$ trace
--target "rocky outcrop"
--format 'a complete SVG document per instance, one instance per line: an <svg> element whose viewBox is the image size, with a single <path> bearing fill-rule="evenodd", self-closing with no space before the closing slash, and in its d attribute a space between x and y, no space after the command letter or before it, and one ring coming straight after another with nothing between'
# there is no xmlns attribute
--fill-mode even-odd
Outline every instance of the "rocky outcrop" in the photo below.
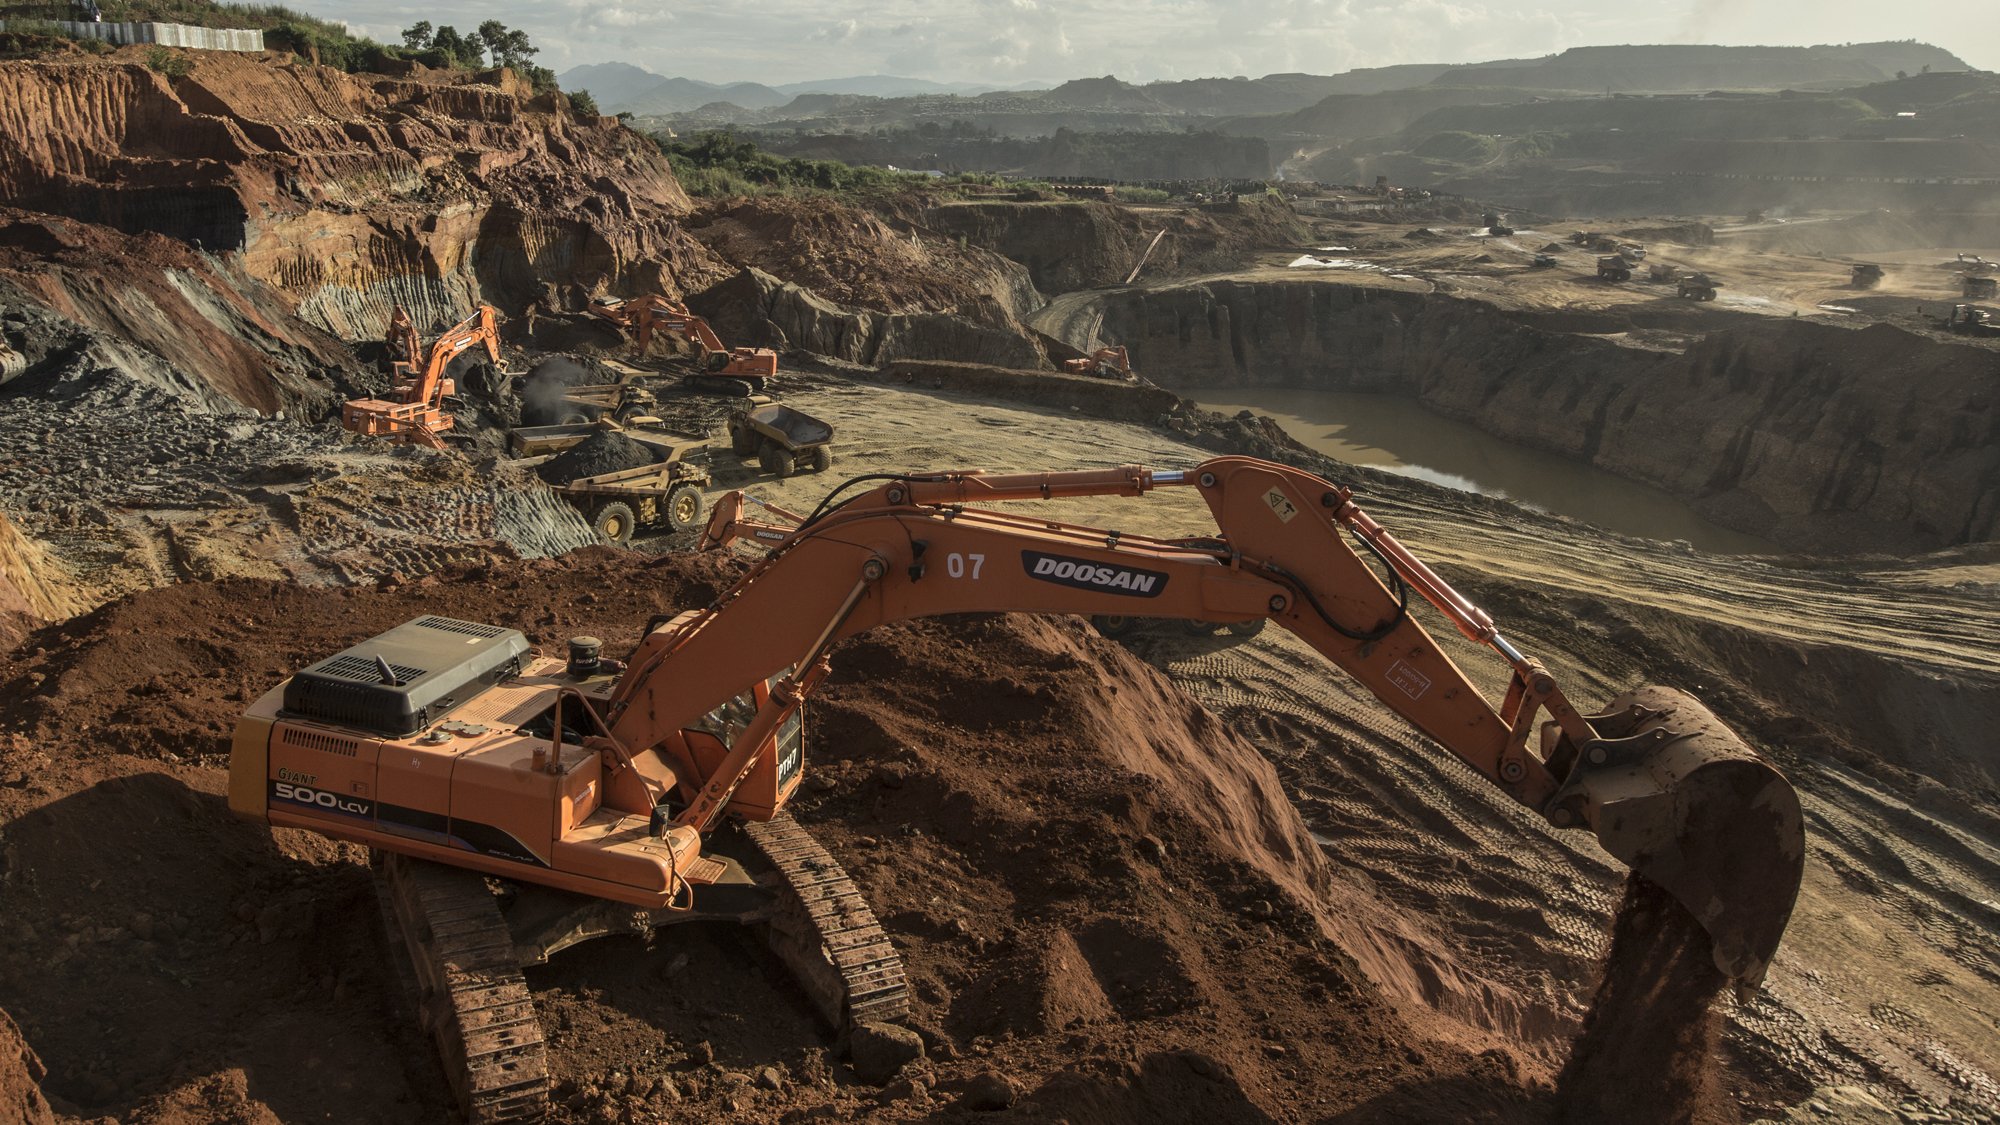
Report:
<svg viewBox="0 0 2000 1125"><path fill-rule="evenodd" d="M130 235L53 216L0 209L0 347L17 359L0 367L0 386L64 380L107 368L212 409L325 414L351 393L380 385L380 376L364 368L338 339L296 317L286 296L245 273L240 259L201 252L159 234Z"/></svg>
<svg viewBox="0 0 2000 1125"><path fill-rule="evenodd" d="M887 217L827 198L767 198L730 200L705 206L686 220L691 234L719 256L738 265L762 269L838 303L892 313L951 312L993 327L1012 327L1044 303L1026 267L999 254L928 231L893 214Z"/></svg>
<svg viewBox="0 0 2000 1125"><path fill-rule="evenodd" d="M1403 394L1506 439L1567 455L1680 495L1718 523L1758 533L1795 549L1829 552L1918 550L2000 538L2000 366L1991 350L1936 341L1881 324L1858 330L1814 322L1749 320L1702 337L1681 352L1630 348L1611 338L1566 334L1480 303L1414 293L1310 282L1221 282L1104 296L1103 335L1130 347L1134 367L1172 387L1267 385Z"/></svg>
<svg viewBox="0 0 2000 1125"><path fill-rule="evenodd" d="M692 298L689 306L710 320L718 333L732 344L794 349L853 363L877 366L904 359L952 360L1010 368L1042 368L1048 363L1038 343L1013 329L989 327L959 315L940 313L881 314L837 305L804 288L752 268Z"/></svg>
<svg viewBox="0 0 2000 1125"><path fill-rule="evenodd" d="M1277 199L1251 199L1190 209L1139 211L1097 202L1030 203L993 201L951 202L931 207L912 217L930 229L995 252L1026 266L1038 290L1049 295L1122 284L1144 258L1144 277L1155 279L1239 268L1248 253L1275 246L1292 247L1307 242L1309 234L1289 205Z"/></svg>
<svg viewBox="0 0 2000 1125"><path fill-rule="evenodd" d="M170 80L127 56L0 64L0 194L14 203L124 230L161 233L211 252L234 252L246 274L289 293L310 320L344 338L377 337L395 302L406 304L421 324L455 317L480 300L514 311L535 299L559 300L592 288L677 295L723 276L727 270L676 223L691 204L654 145L610 119L576 116L560 94L535 95L505 70L469 77L414 69L408 77L363 76L267 57L198 53L187 76Z"/></svg>

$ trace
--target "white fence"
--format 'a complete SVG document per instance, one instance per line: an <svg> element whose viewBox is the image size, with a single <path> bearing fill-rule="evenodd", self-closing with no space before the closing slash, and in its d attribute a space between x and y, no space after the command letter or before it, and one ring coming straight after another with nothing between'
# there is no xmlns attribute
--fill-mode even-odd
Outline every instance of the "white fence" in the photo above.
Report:
<svg viewBox="0 0 2000 1125"><path fill-rule="evenodd" d="M154 44L194 49L257 52L264 51L264 32L260 30L214 29L167 23L137 22L119 23L67 21L17 20L21 30L52 25L69 37L100 39L115 45ZM0 31L6 31L6 21L0 21Z"/></svg>

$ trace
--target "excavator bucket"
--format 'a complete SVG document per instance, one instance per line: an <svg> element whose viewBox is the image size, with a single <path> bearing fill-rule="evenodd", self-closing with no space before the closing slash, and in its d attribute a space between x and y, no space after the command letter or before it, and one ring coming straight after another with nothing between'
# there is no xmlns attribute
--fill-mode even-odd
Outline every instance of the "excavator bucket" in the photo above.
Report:
<svg viewBox="0 0 2000 1125"><path fill-rule="evenodd" d="M1799 799L1787 780L1691 695L1667 687L1647 686L1613 700L1604 714L1589 717L1600 738L1576 758L1550 807L1559 823L1588 823L1606 850L1684 904L1712 938L1714 963L1742 988L1761 983L1788 922L1803 875L1804 839Z"/></svg>

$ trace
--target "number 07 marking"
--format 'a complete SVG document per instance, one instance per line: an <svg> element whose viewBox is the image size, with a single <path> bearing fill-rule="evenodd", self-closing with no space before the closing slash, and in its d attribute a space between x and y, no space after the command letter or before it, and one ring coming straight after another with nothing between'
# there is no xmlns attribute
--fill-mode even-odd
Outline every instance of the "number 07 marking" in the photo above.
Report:
<svg viewBox="0 0 2000 1125"><path fill-rule="evenodd" d="M984 554L971 554L967 555L954 552L947 555L946 564L948 576L955 579L967 577L967 563L970 559L970 579L979 580L985 559Z"/></svg>

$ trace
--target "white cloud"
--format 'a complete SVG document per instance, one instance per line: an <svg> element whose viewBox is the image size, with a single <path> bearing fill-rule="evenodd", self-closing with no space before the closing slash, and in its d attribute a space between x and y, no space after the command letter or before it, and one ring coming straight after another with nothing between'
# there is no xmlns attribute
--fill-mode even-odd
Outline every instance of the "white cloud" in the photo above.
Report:
<svg viewBox="0 0 2000 1125"><path fill-rule="evenodd" d="M1857 0L1763 0L1755 5L1689 0L1640 7L1627 0L1094 0L1082 4L1040 0L652 0L565 0L532 4L443 0L424 5L347 0L337 14L380 39L395 40L400 28L421 18L466 30L491 17L525 29L544 50L540 61L559 69L585 62L626 61L664 74L718 81L782 82L870 73L893 73L945 81L1050 82L1110 72L1131 81L1297 71L1320 73L1406 62L1458 62L1543 55L1586 43L1693 41L1792 43L1922 38L1957 52L1975 65L2000 68L2000 20L1965 20L1964 0L1906 0L1896 5L1866 5Z"/></svg>

